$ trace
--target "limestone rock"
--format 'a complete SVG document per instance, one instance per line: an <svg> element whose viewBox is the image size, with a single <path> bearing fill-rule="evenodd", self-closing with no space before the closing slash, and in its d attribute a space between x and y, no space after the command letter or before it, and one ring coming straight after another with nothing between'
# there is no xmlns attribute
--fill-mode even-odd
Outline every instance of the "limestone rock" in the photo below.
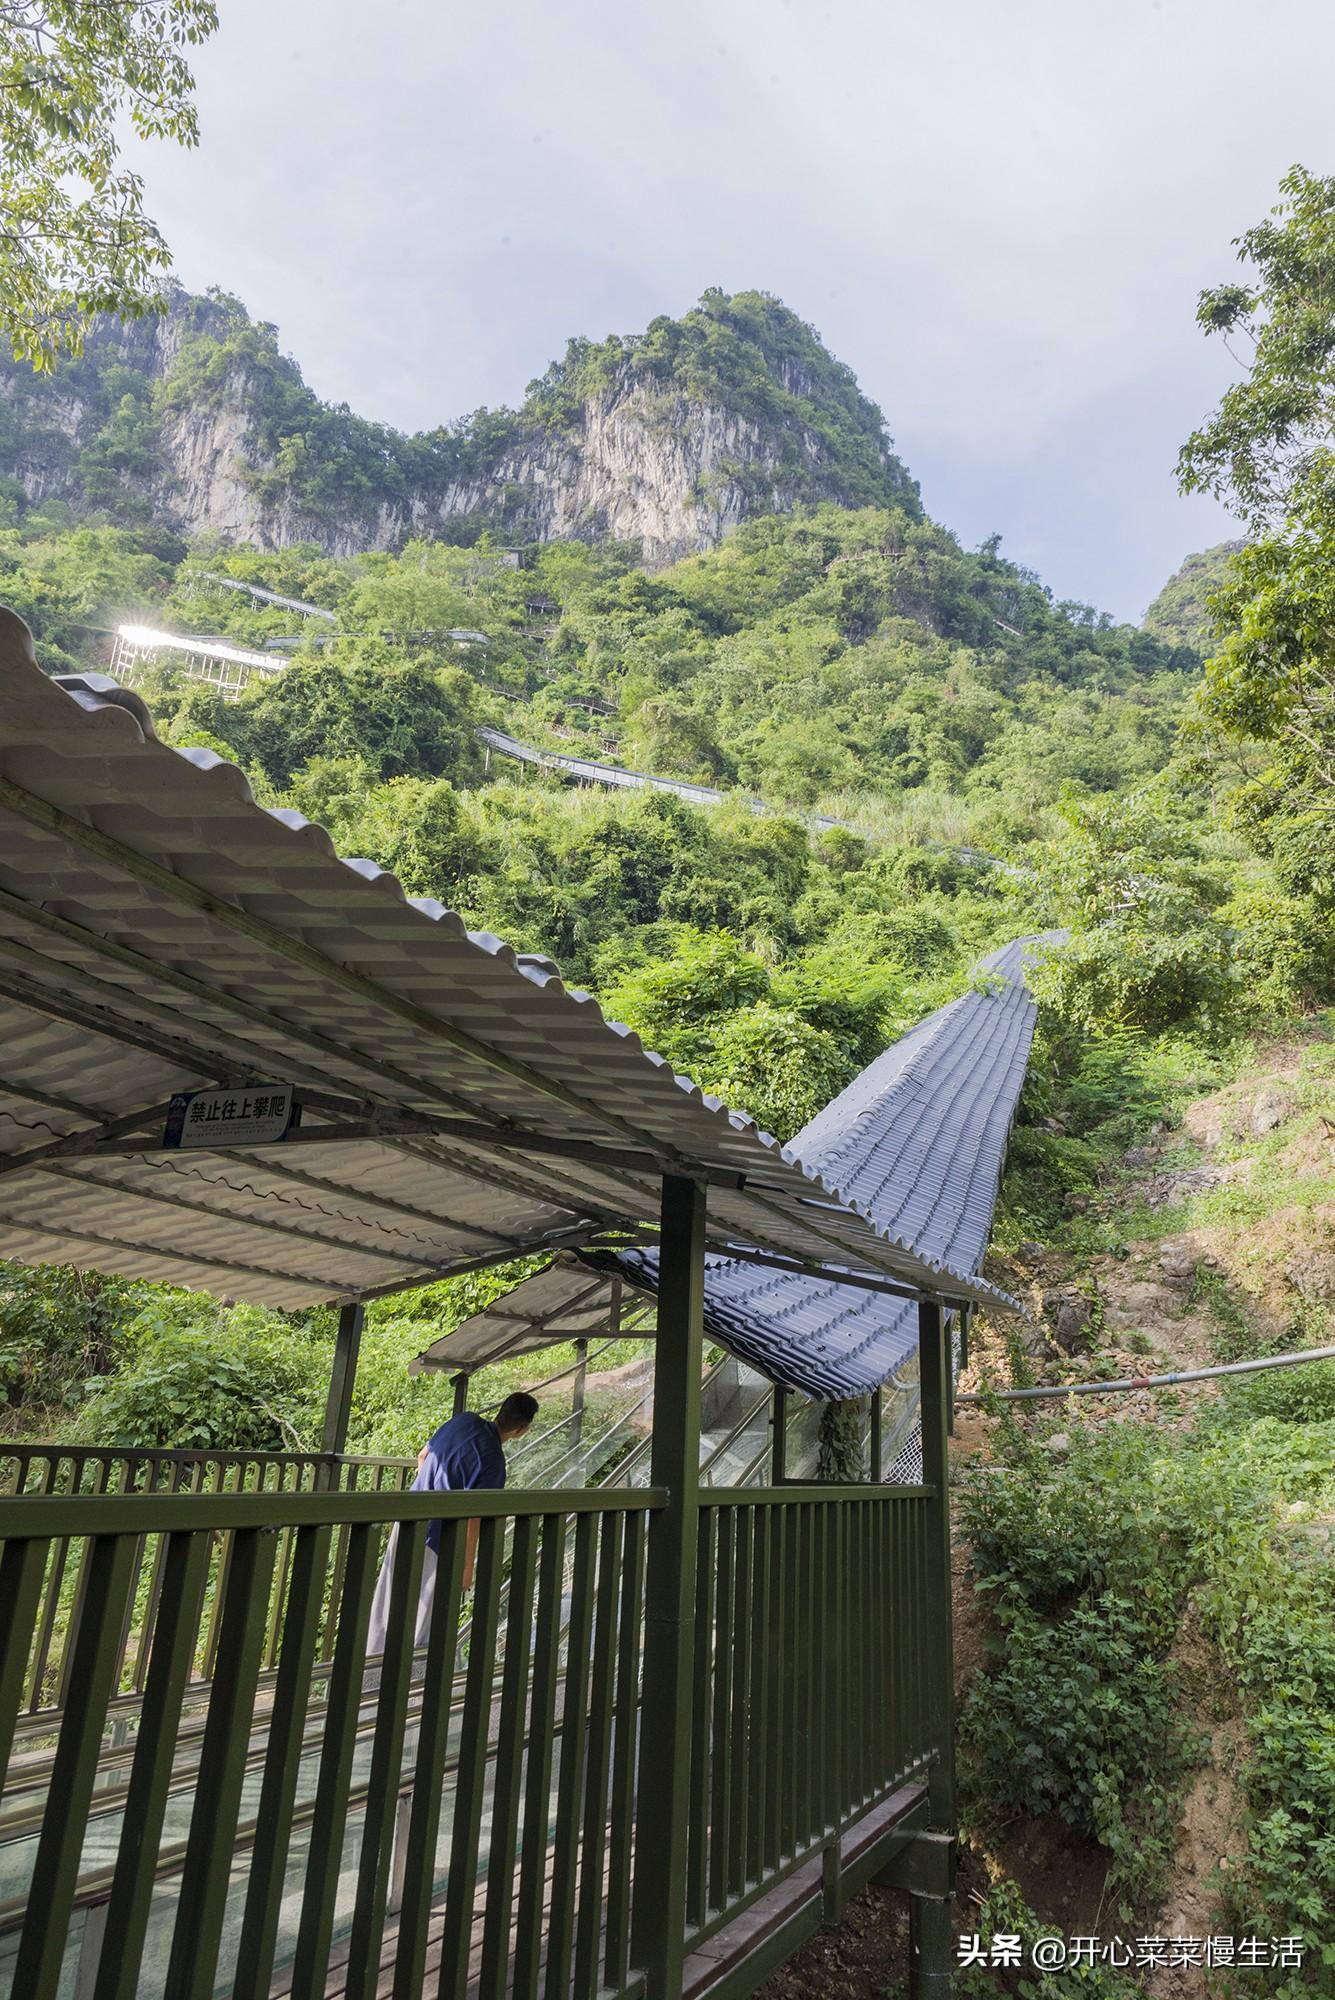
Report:
<svg viewBox="0 0 1335 2000"><path fill-rule="evenodd" d="M1160 1247L1158 1262L1165 1279L1172 1285L1188 1287L1194 1279L1200 1258L1194 1247L1187 1241L1168 1239Z"/></svg>
<svg viewBox="0 0 1335 2000"><path fill-rule="evenodd" d="M1106 1299L1104 1309L1106 1325L1111 1332L1136 1331L1143 1332L1165 1319L1176 1320L1181 1316L1183 1303L1181 1290L1160 1283L1134 1280L1122 1285Z"/></svg>
<svg viewBox="0 0 1335 2000"><path fill-rule="evenodd" d="M1053 1323L1057 1345L1068 1355L1087 1348L1089 1331L1093 1317L1093 1304L1086 1295L1071 1287L1047 1292L1042 1300L1045 1313Z"/></svg>
<svg viewBox="0 0 1335 2000"><path fill-rule="evenodd" d="M180 532L272 550L309 542L333 557L400 548L411 538L438 536L460 518L480 517L514 542L617 539L637 542L650 569L714 547L742 521L817 498L848 504L847 480L818 427L781 413L762 417L667 386L649 367L627 363L606 386L588 391L559 424L533 412L454 451L443 432L409 439L386 429L381 448L393 475L379 491L325 502L284 469L283 436L275 437L266 375L241 350L205 400L166 397L141 466L123 478L128 489ZM80 395L77 378L59 371L42 387L29 441L0 463L34 501L52 497L82 504L77 455L99 435L106 416L97 399ZM150 393L171 382L185 344L197 336L225 338L232 323L228 306L172 291L166 313L125 324L99 316L88 338L87 364L95 369L110 364L142 378ZM819 403L818 390L798 359L775 360L776 387ZM23 433L33 393L23 374L0 368L0 407L21 400ZM879 460L886 492L912 499L912 482L883 439ZM304 445L302 418L321 409L293 369L286 386L295 396L292 435Z"/></svg>
<svg viewBox="0 0 1335 2000"><path fill-rule="evenodd" d="M1143 1197L1150 1210L1173 1206L1190 1196L1208 1192L1232 1179L1246 1177L1237 1171L1245 1163L1239 1162L1229 1166L1202 1166L1178 1171L1155 1174L1143 1185Z"/></svg>
<svg viewBox="0 0 1335 2000"><path fill-rule="evenodd" d="M1092 1313L1087 1303L1079 1304L1073 1301L1062 1305L1056 1316L1056 1335L1058 1343L1066 1353L1075 1353L1088 1345L1087 1339Z"/></svg>
<svg viewBox="0 0 1335 2000"><path fill-rule="evenodd" d="M1209 1151L1221 1145L1224 1134L1223 1114L1220 1105L1210 1098L1187 1106L1183 1119L1183 1128L1187 1135L1197 1143Z"/></svg>
<svg viewBox="0 0 1335 2000"><path fill-rule="evenodd" d="M1284 1093L1269 1087L1260 1093L1251 1106L1249 1120L1250 1130L1257 1136L1263 1136L1276 1128L1290 1116L1292 1108L1291 1101Z"/></svg>
<svg viewBox="0 0 1335 2000"><path fill-rule="evenodd" d="M1303 1246L1296 1251L1285 1264L1285 1274L1289 1282L1302 1297L1314 1303L1335 1302L1335 1248L1327 1249Z"/></svg>

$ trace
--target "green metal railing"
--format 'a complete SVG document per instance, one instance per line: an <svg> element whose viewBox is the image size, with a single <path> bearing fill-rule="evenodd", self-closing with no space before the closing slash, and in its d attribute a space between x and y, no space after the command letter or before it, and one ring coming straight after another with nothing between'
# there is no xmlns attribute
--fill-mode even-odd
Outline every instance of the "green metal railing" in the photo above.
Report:
<svg viewBox="0 0 1335 2000"><path fill-rule="evenodd" d="M481 2000L632 2000L656 1982L654 1929L664 1887L652 1858L664 1815L662 1729L643 1675L655 1645L646 1575L671 1513L664 1490L435 1494L324 1490L23 1492L0 1503L0 1770L9 1767L0 1820L0 1994L49 2000L76 1981L81 2000L239 1996L479 1994ZM839 1832L938 1756L925 1681L924 1589L932 1495L926 1488L796 1488L703 1493L689 1543L694 1615L686 1651L687 1765L672 1782L688 1787L685 1920L675 1952L690 1951L816 1853L838 1853ZM366 1660L367 1617L389 1527L399 1523L384 1658ZM413 1647L413 1621L430 1520L444 1519L426 1648ZM55 1657L50 1612L55 1566L79 1604ZM467 1518L482 1520L470 1620L460 1588ZM58 1668L68 1699L32 1709L34 1687Z"/></svg>
<svg viewBox="0 0 1335 2000"><path fill-rule="evenodd" d="M350 1458L321 1454L87 1448L44 1444L0 1445L0 1496L47 1497L169 1494L292 1493L326 1490L396 1492L408 1487L417 1468L411 1460ZM71 1538L53 1542L43 1572L34 1644L24 1685L25 1730L37 1728L68 1700L91 1565L91 1540ZM113 1700L143 1694L150 1653L150 1638L163 1583L164 1545L145 1535L137 1539L119 1648ZM215 1671L221 1607L232 1544L220 1535L211 1550L189 1682L209 1682ZM293 1555L292 1530L280 1531L261 1664L263 1672L276 1668L282 1603ZM334 1632L347 1553L347 1529L335 1529L325 1596L322 1639Z"/></svg>
<svg viewBox="0 0 1335 2000"><path fill-rule="evenodd" d="M141 1492L307 1491L330 1487L351 1490L399 1490L410 1483L417 1467L412 1459L303 1452L226 1451L213 1449L83 1447L51 1442L16 1443L0 1440L0 1497L22 1493L36 1496Z"/></svg>
<svg viewBox="0 0 1335 2000"><path fill-rule="evenodd" d="M604 1935L605 1866L583 1867L581 1829L604 1827L603 1851L629 1869L646 1513L662 1496L563 1496L555 1513L552 1496L315 1494L11 1500L0 1504L0 1591L17 1615L0 1640L0 1751L7 1752L38 1632L42 1574L52 1545L87 1539L89 1573L71 1671L80 1696L62 1714L45 1770L48 1810L0 1849L0 1954L9 1937L12 1992L37 2000L56 1993L67 1949L82 1957L81 1979L102 2000L159 1990L138 1977L146 1943L171 1995L269 1991L276 1965L293 1993L319 1994L340 1963L339 1991L373 1993L383 1970L398 1993L419 1993L428 1959L445 1992L462 1991L469 1969L490 1993L514 1961L518 1992L579 1993L589 1952L607 1956L615 1974L629 1940ZM141 1539L161 1554L161 1577L128 1783L106 1800L97 1786ZM182 1797L173 1780L217 1534L227 1542L212 1682ZM379 1667L366 1672L366 1624L386 1524L399 1522L390 1637ZM444 1515L434 1615L422 1661L411 1635L427 1526ZM283 1534L293 1539L273 1686L261 1696L262 1663ZM481 1520L471 1639L463 1656L460 1611L465 1508ZM336 1533L346 1529L345 1563L332 1648L320 1647ZM164 1873L182 1919L161 1937ZM565 1936L572 1947L563 1985L551 1953ZM500 1612L507 1523L511 1539L508 1605Z"/></svg>
<svg viewBox="0 0 1335 2000"><path fill-rule="evenodd" d="M698 1530L694 1711L687 1910L691 1944L703 1941L930 1762L933 1752L926 1701L923 1599L925 1509L920 1489L807 1488L759 1494L750 1488L702 1496Z"/></svg>

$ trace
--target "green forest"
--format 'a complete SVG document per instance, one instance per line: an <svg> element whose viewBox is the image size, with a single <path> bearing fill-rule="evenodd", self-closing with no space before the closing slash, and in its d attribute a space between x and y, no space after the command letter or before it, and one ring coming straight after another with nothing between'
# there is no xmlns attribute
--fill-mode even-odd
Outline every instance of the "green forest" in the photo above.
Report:
<svg viewBox="0 0 1335 2000"><path fill-rule="evenodd" d="M1255 802L1274 770L1275 742L1238 731L1203 680L1205 599L1231 558L1192 559L1138 629L1062 601L991 542L972 552L923 515L908 481L892 505L808 506L748 521L714 550L649 573L632 544L561 542L508 550L487 530L469 546L424 540L360 557L196 545L94 503L31 500L11 482L0 535L0 590L33 628L42 665L54 672L106 666L117 624L223 636L290 662L234 699L163 666L142 687L166 740L208 747L244 768L258 800L315 818L345 853L366 856L523 950L543 952L698 1081L786 1139L895 1036L966 983L979 955L1018 934L1066 927L1072 942L1037 975L1056 1088L1115 1057L1128 1078L1209 1063L1240 1038L1330 996L1332 883L1312 867L1312 840L1282 807L1259 824ZM318 1418L319 1361L308 1334L275 1316L226 1315L204 1348L180 1343L205 1306L79 1279L38 1282L12 1271L0 1364L6 1426L161 1442L272 1445L308 1438ZM639 342L577 343L533 395L583 395L608 369L645 362L694 393L764 399L754 368L776 323L767 311L745 343L721 309L654 325ZM376 1308L392 1363L360 1384L354 1446L405 1450L444 1391L396 1376L422 1317L454 1310L434 1289L423 1301ZM477 731L488 724L542 747L719 787L725 803L705 809L664 794L575 788L489 755ZM169 393L202 396L232 368L239 323L210 311L186 341ZM852 381L803 328L788 357L837 430L858 415ZM1098 1164L1092 1111L1065 1138L1021 1131L1034 1184ZM273 1379L253 1393L213 1400L209 1383L234 1347L253 1386L260 1348ZM190 1392L138 1397L162 1367L196 1371ZM254 586L332 614L322 618L266 602L236 585ZM252 361L274 352L245 320Z"/></svg>
<svg viewBox="0 0 1335 2000"><path fill-rule="evenodd" d="M161 736L239 764L259 802L319 821L345 855L365 856L523 950L544 953L682 1070L786 1139L921 1015L966 989L984 952L1024 933L1069 932L1033 973L1041 1020L994 1239L1008 1276L1037 1286L1051 1326L1038 1349L998 1331L992 1359L1018 1383L1119 1372L1110 1311L1119 1276L1195 1229L1235 1243L1240 1261L1194 1261L1182 1297L1220 1361L1314 1346L1334 1337L1335 934L1335 183L1294 170L1276 213L1242 239L1246 278L1202 297L1202 331L1251 334L1249 371L1182 449L1182 487L1226 498L1246 532L1182 565L1137 627L1063 600L991 540L971 550L927 516L876 411L798 317L760 293L719 294L632 339L576 342L511 411L410 441L314 401L266 328L222 298L193 314L171 376L155 389L96 349L65 366L101 403L73 501L0 490L0 594L27 619L49 672L105 671L118 624L227 638L289 662L233 700L163 664L141 686ZM1335 1992L1335 1951L1318 1929L1335 1896L1335 1651L1324 1578L1276 1557L1274 1520L1329 1520L1335 1420L1327 1376L1270 1375L1179 1424L1176 1403L1107 1427L997 1417L995 1457L1023 1480L967 1479L962 1508L978 1591L1007 1644L964 1711L978 1837L1047 1812L1110 1857L1109 1895L1124 1913L1152 1913L1165 1890L1178 1811L1202 1755L1174 1648L1188 1611L1228 1668L1250 1731L1245 1840L1223 1900L1236 1922L1312 1941L1307 1975L1238 1991ZM575 540L513 546L504 520L468 519L456 536L347 556L188 542L153 517L141 489L163 418L206 405L241 365L264 381L256 475L326 515L476 470L522 433L563 434L626 370L677 397L736 410L790 440L818 434L826 468L790 512L758 513L711 550L651 571L636 544ZM111 1444L309 1449L319 1437L333 1316L239 1309L142 1283L0 1266L0 1432ZM504 1269L371 1306L348 1448L409 1456L451 1405L443 1381L405 1373L410 1357L514 1280ZM574 786L506 761L478 733L490 726L536 747L717 787L722 803ZM0 404L5 422L45 450L40 381ZM1245 1109L1281 1045L1284 1111L1268 1126ZM1006 1884L983 1911L993 1930L1029 1920ZM1044 1993L1140 1991L1103 1972ZM527 1378L517 1362L481 1379L482 1404ZM1083 1311L1084 1346L1054 1345L1064 1309ZM1190 1121L1201 1102L1224 1106L1214 1137ZM1152 1355L1150 1334L1121 1328L1121 1349ZM238 584L298 601L328 618L272 604ZM1078 1725L1053 1690L1084 1689Z"/></svg>
<svg viewBox="0 0 1335 2000"><path fill-rule="evenodd" d="M690 405L714 407L748 423L770 448L766 465L738 456L726 465L762 505L777 475L797 501L813 503L832 495L845 504L895 504L916 518L921 514L916 485L889 446L882 414L801 318L769 293L710 290L679 320L660 315L639 337L571 341L564 357L531 382L518 408L485 409L411 436L319 400L281 349L274 325L252 319L240 300L216 288L201 296L170 292L171 336L163 357L154 351L153 323L98 322L85 348L42 374L0 350L0 464L39 468L47 491L60 489L80 515L140 527L156 516L152 488L163 475L163 431L226 409L242 386L247 420L244 482L261 501L280 500L325 529L414 502L430 507L462 483L499 481L497 505L454 513L438 530L449 542L471 545L504 517L522 531L525 507L517 493L505 494L508 461L516 451L578 438L588 401L637 387L650 425L669 433Z"/></svg>

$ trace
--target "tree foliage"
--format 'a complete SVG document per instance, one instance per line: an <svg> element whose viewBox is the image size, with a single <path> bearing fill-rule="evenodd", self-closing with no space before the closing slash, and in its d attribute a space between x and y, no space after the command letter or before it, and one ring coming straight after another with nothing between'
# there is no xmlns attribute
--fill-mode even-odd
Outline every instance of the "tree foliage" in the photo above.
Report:
<svg viewBox="0 0 1335 2000"><path fill-rule="evenodd" d="M1233 934L1214 912L1227 896L1227 877L1206 862L1195 827L1161 794L1145 791L1107 800L1064 799L1061 810L1068 838L1053 844L1046 861L1057 907L1068 917L1072 934L1066 945L1049 953L1035 981L1038 990L1064 1017L1088 1029L1106 1024L1157 1030L1189 1018L1216 1029L1234 1010Z"/></svg>
<svg viewBox="0 0 1335 2000"><path fill-rule="evenodd" d="M851 370L828 353L816 331L770 293L747 291L731 295L714 286L680 320L659 315L641 335L569 342L564 358L529 386L523 417L558 433L579 427L588 401L636 382L651 384L667 401L663 421L671 422L674 396L742 416L764 432L771 462L753 469L761 489L777 476L805 500L818 500L836 493L848 505L897 503L916 515L920 511L917 487L892 451L881 412L862 393Z"/></svg>
<svg viewBox="0 0 1335 2000"><path fill-rule="evenodd" d="M142 179L121 160L125 123L140 138L169 138L191 147L199 138L187 52L211 35L217 19L212 0L122 0L93 7L83 0L15 0L0 12L0 325L16 356L45 371L61 353L77 352L94 314L131 316L162 308L160 275L170 262L164 239L142 208Z"/></svg>
<svg viewBox="0 0 1335 2000"><path fill-rule="evenodd" d="M1212 649L1214 618L1211 608L1212 597L1228 577L1231 560L1246 545L1240 540L1230 540L1188 556L1146 609L1142 624L1144 630L1169 647L1186 649L1202 661Z"/></svg>
<svg viewBox="0 0 1335 2000"><path fill-rule="evenodd" d="M605 995L606 1011L636 1029L644 1041L705 1089L750 1112L764 1129L787 1141L884 1047L901 990L888 968L871 969L832 949L807 954L775 972L726 929L706 932L686 926L671 935L669 953L649 958L624 975Z"/></svg>
<svg viewBox="0 0 1335 2000"><path fill-rule="evenodd" d="M476 733L477 699L475 683L459 669L439 669L430 658L403 659L368 646L345 666L333 668L312 655L297 660L279 677L253 680L234 702L207 685L168 678L151 689L161 716L179 740L197 740L200 732L228 747L239 761L255 769L272 787L283 787L313 759L361 760L377 783L400 777L434 777L448 770L460 784L480 773L482 758Z"/></svg>
<svg viewBox="0 0 1335 2000"><path fill-rule="evenodd" d="M1185 490L1207 489L1236 506L1254 532L1211 600L1220 641L1207 667L1201 699L1202 723L1240 751L1243 766L1233 799L1240 822L1273 858L1287 887L1335 910L1335 589L1335 447L1335 183L1295 167L1282 184L1282 199L1270 217L1237 240L1250 279L1203 293L1197 317L1206 330L1246 344L1246 373L1182 450L1180 477Z"/></svg>

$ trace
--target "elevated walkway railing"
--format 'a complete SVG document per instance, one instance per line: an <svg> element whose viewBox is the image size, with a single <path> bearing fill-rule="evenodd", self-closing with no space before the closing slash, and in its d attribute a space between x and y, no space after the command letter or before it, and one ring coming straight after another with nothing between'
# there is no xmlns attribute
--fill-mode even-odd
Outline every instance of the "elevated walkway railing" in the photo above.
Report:
<svg viewBox="0 0 1335 2000"><path fill-rule="evenodd" d="M307 1491L329 1486L347 1490L397 1490L410 1483L416 1468L413 1459L310 1452L269 1452L245 1450L81 1446L48 1442L0 1442L0 1498L17 1494L50 1495L140 1492Z"/></svg>
<svg viewBox="0 0 1335 2000"><path fill-rule="evenodd" d="M397 1492L409 1486L417 1468L412 1460L310 1453L81 1447L41 1443L0 1445L0 1499L148 1495L294 1494L322 1490ZM90 1569L91 1542L71 1538L53 1543L42 1570L35 1639L21 1693L27 1734L46 1716L63 1708L70 1695ZM117 1653L115 1692L120 1697L143 1695L149 1664L151 1633L162 1584L163 1546L143 1536L138 1540ZM226 1537L219 1537L212 1554L188 1682L207 1682L215 1670L220 1610L230 1552ZM261 1672L276 1668L279 1636L277 1609L292 1559L292 1531L280 1528L274 1571L275 1604L268 1609ZM333 1631L346 1556L346 1533L339 1532L332 1547L327 1629Z"/></svg>
<svg viewBox="0 0 1335 2000"><path fill-rule="evenodd" d="M11 1778L40 1753L48 1781L0 1831L0 1992L35 2000L74 1988L107 2000L160 1993L468 1993L571 1999L643 1991L642 1924L662 1886L635 1872L643 1815L661 1812L650 1717L640 1726L647 1548L666 1495L656 1488L424 1495L340 1486L210 1492L21 1493L0 1506L0 1769L37 1681L56 1670L78 1697L38 1718L45 1738L20 1739ZM690 1772L687 1953L710 1953L735 1919L822 1856L935 1759L921 1595L931 1489L798 1487L703 1491L697 1533ZM367 1662L367 1619L388 1529L399 1524L385 1654ZM429 1521L444 1518L432 1611L418 1648L414 1632ZM55 1568L80 1603L57 1662L45 1629ZM467 1518L481 1518L471 1621L460 1586ZM133 1729L117 1729L133 1695Z"/></svg>

